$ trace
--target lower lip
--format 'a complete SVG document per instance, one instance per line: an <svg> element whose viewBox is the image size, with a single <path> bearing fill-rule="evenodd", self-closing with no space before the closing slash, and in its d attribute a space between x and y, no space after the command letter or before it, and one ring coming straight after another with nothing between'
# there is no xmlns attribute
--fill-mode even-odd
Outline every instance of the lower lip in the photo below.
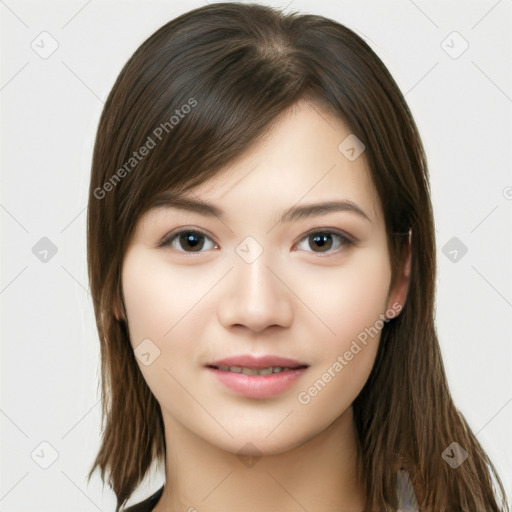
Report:
<svg viewBox="0 0 512 512"><path fill-rule="evenodd" d="M228 371L224 371L213 368L208 368L225 386L243 396L251 398L267 398L281 394L292 386L303 374L307 368L284 371L267 375L258 375L252 376Z"/></svg>

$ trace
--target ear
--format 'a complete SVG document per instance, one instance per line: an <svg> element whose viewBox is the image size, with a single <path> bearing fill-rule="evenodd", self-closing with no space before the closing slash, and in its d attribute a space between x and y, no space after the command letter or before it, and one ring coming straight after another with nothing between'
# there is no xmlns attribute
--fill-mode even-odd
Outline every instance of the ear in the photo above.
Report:
<svg viewBox="0 0 512 512"><path fill-rule="evenodd" d="M113 306L113 313L115 317L118 322L125 322L126 320L126 316L124 312L125 311L124 306L123 304L119 304L119 300L116 300Z"/></svg>
<svg viewBox="0 0 512 512"><path fill-rule="evenodd" d="M411 267L411 245L412 229L409 230L407 243L404 244L402 250L402 261L404 262L400 272L396 279L395 283L392 290L390 290L388 301L388 309L396 309L392 306L396 304L400 305L400 312L405 304L409 287Z"/></svg>

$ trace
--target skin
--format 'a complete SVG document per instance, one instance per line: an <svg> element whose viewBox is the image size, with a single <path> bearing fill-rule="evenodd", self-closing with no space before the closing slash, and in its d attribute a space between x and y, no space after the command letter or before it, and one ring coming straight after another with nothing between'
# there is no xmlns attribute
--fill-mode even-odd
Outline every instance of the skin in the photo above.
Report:
<svg viewBox="0 0 512 512"><path fill-rule="evenodd" d="M299 402L297 394L308 390L350 347L354 339L390 309L403 307L407 291L409 262L393 288L383 213L363 155L351 162L337 148L350 132L338 119L314 105L302 101L282 115L274 127L248 154L188 195L214 204L225 211L225 219L172 208L150 209L138 222L123 262L122 287L132 346L136 348L146 338L161 352L147 367L137 359L141 372L162 408L166 440L166 486L154 511L224 512L229 511L362 511L365 497L355 469L357 446L351 405L369 376L378 349L379 331L307 404ZM251 353L283 355L307 362L310 366L291 388L272 398L258 399L239 396L221 383L203 365L228 356ZM366 213L370 220L349 211L338 211L278 224L281 213L289 207L329 200L352 200ZM177 236L168 246L156 247L164 237L183 227L197 229L206 235L196 252ZM235 250L247 236L253 236L263 251L256 260L248 264ZM323 248L308 236L312 230L334 233ZM336 230L351 237L356 243L341 246Z"/></svg>

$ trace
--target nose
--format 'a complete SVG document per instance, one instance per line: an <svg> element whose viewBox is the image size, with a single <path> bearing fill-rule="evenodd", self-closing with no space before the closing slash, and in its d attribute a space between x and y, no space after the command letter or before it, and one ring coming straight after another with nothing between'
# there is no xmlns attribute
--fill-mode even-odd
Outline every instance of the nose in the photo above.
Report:
<svg viewBox="0 0 512 512"><path fill-rule="evenodd" d="M242 326L255 333L259 333L272 326L290 327L293 319L293 305L292 300L293 294L285 284L286 280L280 276L281 272L265 258L263 253L259 258L249 264L241 258L236 261L232 270L222 291L222 296L218 303L218 319L224 327L229 328Z"/></svg>

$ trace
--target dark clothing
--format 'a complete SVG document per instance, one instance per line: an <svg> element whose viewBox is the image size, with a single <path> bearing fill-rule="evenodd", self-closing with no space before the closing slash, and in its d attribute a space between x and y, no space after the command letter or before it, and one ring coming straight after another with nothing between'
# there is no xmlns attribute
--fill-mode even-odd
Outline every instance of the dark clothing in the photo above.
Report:
<svg viewBox="0 0 512 512"><path fill-rule="evenodd" d="M161 496L163 492L164 486L161 487L161 488L148 498L143 501L128 508L123 510L123 512L151 512L156 505Z"/></svg>

